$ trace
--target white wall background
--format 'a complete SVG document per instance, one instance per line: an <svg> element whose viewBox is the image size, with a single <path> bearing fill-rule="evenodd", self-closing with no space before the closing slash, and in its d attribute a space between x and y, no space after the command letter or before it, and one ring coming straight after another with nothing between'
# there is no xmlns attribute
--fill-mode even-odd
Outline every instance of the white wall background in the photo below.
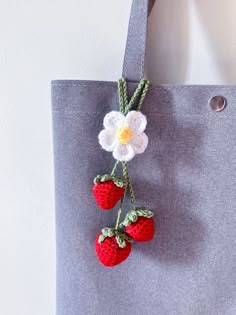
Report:
<svg viewBox="0 0 236 315"><path fill-rule="evenodd" d="M0 0L0 163L0 315L55 315L55 242L52 138L50 104L50 79L74 79L117 80L121 75L122 65L131 0L101 0L97 1L69 0L65 1L55 0ZM148 44L148 56L147 71L152 82L161 83L236 84L236 0L158 0L150 17L150 34Z"/></svg>

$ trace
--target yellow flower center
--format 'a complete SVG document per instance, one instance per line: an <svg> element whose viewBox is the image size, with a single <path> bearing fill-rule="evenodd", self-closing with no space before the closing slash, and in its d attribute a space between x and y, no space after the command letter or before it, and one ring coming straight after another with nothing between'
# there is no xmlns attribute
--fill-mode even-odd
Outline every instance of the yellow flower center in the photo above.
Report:
<svg viewBox="0 0 236 315"><path fill-rule="evenodd" d="M122 127L122 128L117 129L116 133L116 137L117 137L119 143L124 144L128 143L132 136L132 130L130 128L126 127Z"/></svg>

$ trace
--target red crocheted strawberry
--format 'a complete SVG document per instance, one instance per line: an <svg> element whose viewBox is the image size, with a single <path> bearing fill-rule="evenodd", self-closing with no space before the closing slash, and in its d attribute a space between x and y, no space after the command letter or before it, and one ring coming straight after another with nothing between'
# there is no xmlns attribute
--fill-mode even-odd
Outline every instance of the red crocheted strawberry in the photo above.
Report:
<svg viewBox="0 0 236 315"><path fill-rule="evenodd" d="M109 229L107 228L102 230L102 232L97 235L95 242L95 248L97 256L99 260L104 266L108 267L112 267L117 265L127 259L131 252L132 247L130 242L133 241L124 233L118 232L114 229Z"/></svg>
<svg viewBox="0 0 236 315"><path fill-rule="evenodd" d="M114 177L108 175L104 175L102 176L97 176L94 181L95 183L93 187L93 193L96 201L99 207L104 210L109 210L113 208L116 204L122 197L124 194L125 190L124 185L122 181Z"/></svg>
<svg viewBox="0 0 236 315"><path fill-rule="evenodd" d="M133 239L136 241L144 242L149 241L153 238L155 230L153 217L153 213L151 211L143 209L138 209L131 211L127 214L125 219L123 223L122 224L125 228L125 232Z"/></svg>

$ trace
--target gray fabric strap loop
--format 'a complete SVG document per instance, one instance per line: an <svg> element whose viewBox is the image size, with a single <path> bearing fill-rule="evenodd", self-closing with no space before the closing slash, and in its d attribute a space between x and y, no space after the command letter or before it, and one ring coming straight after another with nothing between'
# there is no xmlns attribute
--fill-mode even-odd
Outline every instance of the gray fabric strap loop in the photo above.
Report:
<svg viewBox="0 0 236 315"><path fill-rule="evenodd" d="M130 17L129 24L127 40L126 44L124 60L123 67L123 77L129 81L133 81L137 82L141 80L144 76L145 52L146 48L147 28L147 24L148 16L154 4L155 0L133 0Z"/></svg>

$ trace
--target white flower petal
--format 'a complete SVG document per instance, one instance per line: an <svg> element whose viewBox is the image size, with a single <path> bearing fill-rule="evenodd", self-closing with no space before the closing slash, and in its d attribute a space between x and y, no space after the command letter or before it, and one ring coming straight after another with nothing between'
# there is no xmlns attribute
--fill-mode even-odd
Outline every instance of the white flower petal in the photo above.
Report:
<svg viewBox="0 0 236 315"><path fill-rule="evenodd" d="M116 111L112 111L107 114L106 115L104 118L103 124L106 129L112 130L117 129L123 126L125 119L125 117L123 113Z"/></svg>
<svg viewBox="0 0 236 315"><path fill-rule="evenodd" d="M146 134L142 132L142 133L134 135L132 139L131 139L129 143L132 147L135 152L135 153L139 154L144 152L148 144L148 138Z"/></svg>
<svg viewBox="0 0 236 315"><path fill-rule="evenodd" d="M110 130L107 130L105 129L101 131L98 136L99 142L103 149L107 151L113 151L117 143L116 137L114 131Z"/></svg>
<svg viewBox="0 0 236 315"><path fill-rule="evenodd" d="M142 112L136 111L129 111L125 118L125 122L127 126L131 128L134 132L135 133L139 133L144 131L146 127L147 123L147 121L146 116L141 113Z"/></svg>
<svg viewBox="0 0 236 315"><path fill-rule="evenodd" d="M113 152L113 157L118 160L120 161L124 161L126 162L131 160L135 155L135 153L131 145L127 144L117 144Z"/></svg>

